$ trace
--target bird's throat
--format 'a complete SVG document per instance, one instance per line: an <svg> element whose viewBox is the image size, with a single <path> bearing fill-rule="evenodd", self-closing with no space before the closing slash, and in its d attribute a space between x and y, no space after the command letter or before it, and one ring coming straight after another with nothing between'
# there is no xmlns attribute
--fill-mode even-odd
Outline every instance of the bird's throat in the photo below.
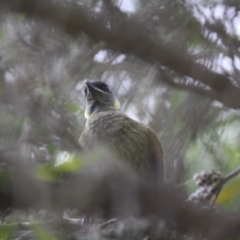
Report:
<svg viewBox="0 0 240 240"><path fill-rule="evenodd" d="M115 98L114 104L111 106L107 104L103 104L98 102L88 103L84 113L85 119L88 119L92 114L100 112L110 111L115 110L119 110L120 108L120 104L118 100L116 99Z"/></svg>

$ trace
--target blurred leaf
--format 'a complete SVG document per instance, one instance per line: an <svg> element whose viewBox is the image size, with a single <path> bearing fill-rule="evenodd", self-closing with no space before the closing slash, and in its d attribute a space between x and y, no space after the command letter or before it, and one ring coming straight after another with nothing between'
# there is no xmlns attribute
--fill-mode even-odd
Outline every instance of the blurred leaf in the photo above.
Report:
<svg viewBox="0 0 240 240"><path fill-rule="evenodd" d="M76 172L82 167L83 163L82 159L77 155L75 154L70 154L67 152L61 152L57 157L57 163L55 166L51 165L45 165L41 164L37 167L36 172L37 177L41 179L41 180L53 182L58 180L60 179L62 174L67 173L71 173Z"/></svg>
<svg viewBox="0 0 240 240"><path fill-rule="evenodd" d="M35 226L34 229L34 231L37 237L37 239L44 240L56 240L59 238L57 238L51 234L46 230L45 231L42 227L38 226Z"/></svg>
<svg viewBox="0 0 240 240"><path fill-rule="evenodd" d="M70 101L65 105L67 109L67 110L73 113L79 111L80 109L79 110L79 105L78 105L73 102L70 102Z"/></svg>
<svg viewBox="0 0 240 240"><path fill-rule="evenodd" d="M64 152L62 157L60 158L65 158L59 161L63 163L56 166L55 165L55 170L58 172L74 172L80 168L83 164L83 162L79 156L75 154L71 154Z"/></svg>
<svg viewBox="0 0 240 240"><path fill-rule="evenodd" d="M240 178L236 178L226 187L222 190L218 197L216 201L217 204L221 204L232 199L240 194Z"/></svg>
<svg viewBox="0 0 240 240"><path fill-rule="evenodd" d="M4 240L7 239L12 239L11 236L14 230L15 230L15 226L10 224L8 225L0 225L0 238L1 240L4 239Z"/></svg>
<svg viewBox="0 0 240 240"><path fill-rule="evenodd" d="M56 172L54 167L49 165L39 165L36 170L36 176L40 179L46 181L54 182L58 180L59 178L59 176L57 172Z"/></svg>
<svg viewBox="0 0 240 240"><path fill-rule="evenodd" d="M190 46L194 47L198 47L204 44L204 40L199 33L200 25L198 21L193 17L192 17L187 21L186 25L188 40Z"/></svg>
<svg viewBox="0 0 240 240"><path fill-rule="evenodd" d="M51 156L55 156L54 155L56 151L56 149L54 145L52 144L47 144L46 146L48 151Z"/></svg>

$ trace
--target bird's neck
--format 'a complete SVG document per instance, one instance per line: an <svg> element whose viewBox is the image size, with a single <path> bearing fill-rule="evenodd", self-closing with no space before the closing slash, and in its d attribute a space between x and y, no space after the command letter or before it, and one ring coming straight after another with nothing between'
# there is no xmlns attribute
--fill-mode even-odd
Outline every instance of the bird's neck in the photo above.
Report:
<svg viewBox="0 0 240 240"><path fill-rule="evenodd" d="M84 114L86 119L87 119L92 115L100 112L113 111L117 111L119 110L114 107L116 106L111 106L104 104L99 103L97 102L93 102L95 103L88 104L88 105L85 110L85 114Z"/></svg>

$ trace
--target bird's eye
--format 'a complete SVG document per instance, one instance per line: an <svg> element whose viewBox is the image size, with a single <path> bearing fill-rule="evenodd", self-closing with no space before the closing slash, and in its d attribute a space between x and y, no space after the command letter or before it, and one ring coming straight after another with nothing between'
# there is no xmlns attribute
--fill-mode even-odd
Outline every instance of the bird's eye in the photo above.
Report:
<svg viewBox="0 0 240 240"><path fill-rule="evenodd" d="M106 91L104 92L109 92L109 87L107 85L104 90Z"/></svg>

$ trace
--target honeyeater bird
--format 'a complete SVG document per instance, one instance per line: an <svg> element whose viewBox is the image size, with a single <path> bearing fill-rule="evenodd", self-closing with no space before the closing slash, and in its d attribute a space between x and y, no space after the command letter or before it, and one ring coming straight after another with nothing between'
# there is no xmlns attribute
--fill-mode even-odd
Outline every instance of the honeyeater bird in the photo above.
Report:
<svg viewBox="0 0 240 240"><path fill-rule="evenodd" d="M147 179L161 182L163 178L163 150L156 136L150 128L130 118L126 115L120 112L120 103L114 96L107 84L101 81L96 80L94 81L85 81L86 85L84 91L84 95L86 99L86 108L85 113L86 123L85 128L80 137L79 142L83 149L92 149L96 146L102 146L108 149L115 158L125 162L127 164L141 177Z"/></svg>

